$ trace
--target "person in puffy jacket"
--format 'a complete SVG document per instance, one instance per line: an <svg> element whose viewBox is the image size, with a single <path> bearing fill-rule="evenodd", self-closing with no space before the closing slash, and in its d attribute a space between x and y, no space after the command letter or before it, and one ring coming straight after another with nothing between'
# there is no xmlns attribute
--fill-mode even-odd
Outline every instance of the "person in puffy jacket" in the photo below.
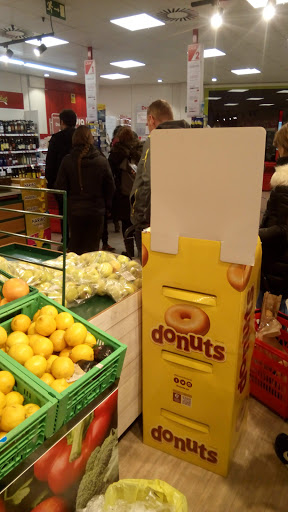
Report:
<svg viewBox="0 0 288 512"><path fill-rule="evenodd" d="M279 156L274 174L271 179L271 192L263 218L260 227L259 234L262 244L261 292L269 292L275 295L282 295L282 299L281 311L287 312L284 302L288 297L288 124L285 124L276 134L274 140L274 145L278 148Z"/></svg>
<svg viewBox="0 0 288 512"><path fill-rule="evenodd" d="M70 237L68 249L78 254L99 250L99 245L103 230L104 218L107 209L111 208L112 200L115 189L114 181L108 161L104 156L93 144L93 137L88 126L80 126L76 130L73 136L72 143L72 152L63 158L56 181L56 186L61 190L66 190L68 198L68 222L70 230Z"/></svg>

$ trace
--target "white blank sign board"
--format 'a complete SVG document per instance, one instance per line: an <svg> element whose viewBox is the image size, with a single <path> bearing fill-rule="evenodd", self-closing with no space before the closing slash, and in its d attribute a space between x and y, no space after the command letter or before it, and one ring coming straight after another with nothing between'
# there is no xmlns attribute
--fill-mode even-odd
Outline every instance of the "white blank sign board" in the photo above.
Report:
<svg viewBox="0 0 288 512"><path fill-rule="evenodd" d="M172 254L178 254L178 237L184 237L221 241L221 260L225 262L253 265L258 233L263 174L266 133L264 128L250 128L188 129L153 130L151 137L151 250Z"/></svg>

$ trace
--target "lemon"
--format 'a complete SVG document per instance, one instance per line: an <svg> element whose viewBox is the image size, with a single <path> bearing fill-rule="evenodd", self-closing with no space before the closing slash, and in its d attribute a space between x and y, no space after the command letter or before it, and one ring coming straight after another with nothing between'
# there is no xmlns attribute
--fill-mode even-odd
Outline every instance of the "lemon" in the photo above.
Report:
<svg viewBox="0 0 288 512"><path fill-rule="evenodd" d="M70 358L66 357L59 357L52 363L51 370L52 375L57 379L68 379L73 375L74 371L74 364Z"/></svg>
<svg viewBox="0 0 288 512"><path fill-rule="evenodd" d="M6 396L1 390L0 395L0 412L1 414L1 410L6 406Z"/></svg>
<svg viewBox="0 0 288 512"><path fill-rule="evenodd" d="M11 405L4 408L2 412L1 421L1 430L8 432L10 431L21 423L25 420L25 410L23 406L19 404L14 404L16 405Z"/></svg>
<svg viewBox="0 0 288 512"><path fill-rule="evenodd" d="M18 392L16 391L12 391L6 395L6 406L10 406L13 405L18 404L22 405L24 401L24 397Z"/></svg>
<svg viewBox="0 0 288 512"><path fill-rule="evenodd" d="M24 365L27 360L31 358L34 354L32 347L24 343L20 343L22 344L17 344L12 346L8 351L8 355L18 362L19 364Z"/></svg>
<svg viewBox="0 0 288 512"><path fill-rule="evenodd" d="M15 384L15 380L13 374L8 371L0 371L0 391L6 395L12 390Z"/></svg>
<svg viewBox="0 0 288 512"><path fill-rule="evenodd" d="M52 315L40 315L37 319L35 323L35 329L37 333L42 335L45 336L50 336L56 329L56 323Z"/></svg>
<svg viewBox="0 0 288 512"><path fill-rule="evenodd" d="M58 329L52 333L49 339L50 339L53 344L54 350L55 352L59 352L63 350L66 346L66 343L64 339L65 331L63 330Z"/></svg>
<svg viewBox="0 0 288 512"><path fill-rule="evenodd" d="M82 324L78 322L76 323L75 323L70 327L66 330L64 339L68 345L73 347L80 344L84 343L84 341L87 335L87 331L86 327Z"/></svg>
<svg viewBox="0 0 288 512"><path fill-rule="evenodd" d="M72 315L70 313L66 312L62 312L57 316L56 321L56 323L57 329L61 330L65 330L71 327L74 323L74 319Z"/></svg>
<svg viewBox="0 0 288 512"><path fill-rule="evenodd" d="M6 330L2 327L0 327L0 346L6 345L5 344L7 340L7 335L8 337Z"/></svg>
<svg viewBox="0 0 288 512"><path fill-rule="evenodd" d="M42 308L40 311L40 315L52 315L55 320L58 315L58 312L55 306L49 305L47 305L43 307Z"/></svg>
<svg viewBox="0 0 288 512"><path fill-rule="evenodd" d="M32 322L29 327L27 332L29 336L30 335L34 335L36 333L35 328L35 322Z"/></svg>
<svg viewBox="0 0 288 512"><path fill-rule="evenodd" d="M74 347L71 352L71 358L74 363L77 363L78 361L84 359L82 360L93 361L94 359L94 353L93 348L87 345L82 344Z"/></svg>
<svg viewBox="0 0 288 512"><path fill-rule="evenodd" d="M47 362L45 358L43 356L39 355L34 355L24 363L25 368L38 377L41 378L42 376L46 371L47 366Z"/></svg>
<svg viewBox="0 0 288 512"><path fill-rule="evenodd" d="M8 335L6 345L9 349L10 348L15 344L24 343L28 345L29 345L29 340L28 336L24 333L20 331L15 331Z"/></svg>
<svg viewBox="0 0 288 512"><path fill-rule="evenodd" d="M54 378L50 373L44 373L42 377L41 376L41 380L45 383L50 386L55 379Z"/></svg>
<svg viewBox="0 0 288 512"><path fill-rule="evenodd" d="M67 347L61 351L59 355L59 357L70 357L71 353L71 347Z"/></svg>
<svg viewBox="0 0 288 512"><path fill-rule="evenodd" d="M52 355L54 349L53 347L53 343L47 338L42 337L44 338L33 341L33 350L35 355L39 355L48 358Z"/></svg>
<svg viewBox="0 0 288 512"><path fill-rule="evenodd" d="M92 347L95 345L96 345L96 338L89 332L87 332L87 335L84 341L84 343Z"/></svg>
<svg viewBox="0 0 288 512"><path fill-rule="evenodd" d="M25 418L27 418L31 416L33 414L38 410L41 408L36 404L30 403L29 403L25 405L24 406L25 414Z"/></svg>
<svg viewBox="0 0 288 512"><path fill-rule="evenodd" d="M31 320L28 316L23 314L18 314L20 315L15 316L12 321L11 324L11 329L14 331L20 331L24 333L26 333L31 324Z"/></svg>
<svg viewBox="0 0 288 512"><path fill-rule="evenodd" d="M0 432L0 439L7 436L7 432Z"/></svg>
<svg viewBox="0 0 288 512"><path fill-rule="evenodd" d="M34 315L33 318L33 322L36 322L37 318L39 317L41 313L40 314L41 310L40 308Z"/></svg>
<svg viewBox="0 0 288 512"><path fill-rule="evenodd" d="M62 379L57 379L52 382L51 387L52 388L56 391L60 393L69 387L69 385L64 378L60 378Z"/></svg>
<svg viewBox="0 0 288 512"><path fill-rule="evenodd" d="M59 356L55 355L51 355L47 360L47 365L46 372L49 373L51 372L51 368L52 364Z"/></svg>
<svg viewBox="0 0 288 512"><path fill-rule="evenodd" d="M32 348L33 350L34 343L38 341L43 341L48 339L48 338L39 334L35 333L36 334L28 335L29 340L29 344Z"/></svg>

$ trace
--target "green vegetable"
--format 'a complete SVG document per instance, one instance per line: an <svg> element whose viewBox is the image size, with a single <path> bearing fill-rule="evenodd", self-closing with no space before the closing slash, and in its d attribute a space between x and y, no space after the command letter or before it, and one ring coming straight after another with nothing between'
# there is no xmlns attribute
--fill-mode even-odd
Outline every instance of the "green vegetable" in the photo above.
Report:
<svg viewBox="0 0 288 512"><path fill-rule="evenodd" d="M117 453L117 442L118 444L117 430L112 429L109 436L105 440L101 446L96 448L92 453L87 463L85 473L81 481L78 491L76 503L76 510L86 508L88 502L94 497L105 492L108 487L115 479L115 475L118 476L118 457L114 454Z"/></svg>

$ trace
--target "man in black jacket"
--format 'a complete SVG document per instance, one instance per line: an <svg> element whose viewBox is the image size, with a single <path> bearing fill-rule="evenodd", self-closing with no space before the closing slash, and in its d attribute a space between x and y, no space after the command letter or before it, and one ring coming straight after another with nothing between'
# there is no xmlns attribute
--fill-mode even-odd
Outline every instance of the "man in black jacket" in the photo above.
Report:
<svg viewBox="0 0 288 512"><path fill-rule="evenodd" d="M74 133L77 119L76 113L72 110L68 109L62 111L60 114L60 132L53 134L50 140L46 161L46 167L45 174L48 184L48 188L53 189L55 188L55 184L60 166L63 158L72 151L72 137ZM59 208L59 214L63 216L63 203L62 198L58 194L56 197ZM61 230L63 235L63 221L61 221ZM67 228L67 242L68 244L69 233Z"/></svg>

